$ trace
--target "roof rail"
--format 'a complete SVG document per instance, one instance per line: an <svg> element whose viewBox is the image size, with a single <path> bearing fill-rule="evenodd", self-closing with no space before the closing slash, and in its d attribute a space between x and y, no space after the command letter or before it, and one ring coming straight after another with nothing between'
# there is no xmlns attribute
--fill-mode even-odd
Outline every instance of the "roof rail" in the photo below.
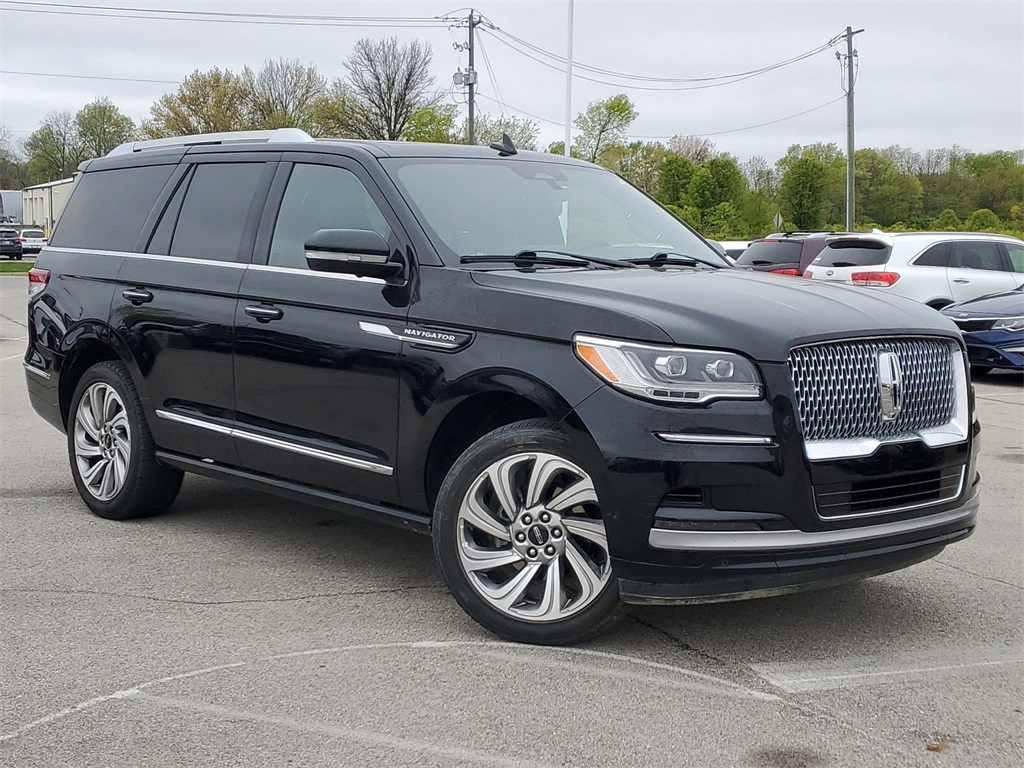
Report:
<svg viewBox="0 0 1024 768"><path fill-rule="evenodd" d="M299 128L281 128L274 130L265 130L226 132L180 136L143 141L127 142L116 147L108 153L107 157L122 155L151 150L207 145L262 142L271 143L295 143L316 141L309 134Z"/></svg>

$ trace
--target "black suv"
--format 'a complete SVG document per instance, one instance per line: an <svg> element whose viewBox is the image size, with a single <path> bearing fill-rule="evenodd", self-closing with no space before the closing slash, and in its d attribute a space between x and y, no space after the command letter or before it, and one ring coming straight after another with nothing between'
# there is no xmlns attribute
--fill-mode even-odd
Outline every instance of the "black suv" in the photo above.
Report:
<svg viewBox="0 0 1024 768"><path fill-rule="evenodd" d="M508 639L568 644L598 632L628 603L696 603L778 594L890 571L927 559L972 532L979 501L975 420L963 345L954 324L924 305L871 293L730 268L701 237L619 177L587 163L513 148L314 140L293 128L268 133L201 136L128 144L83 165L60 222L29 277L29 340L25 363L32 405L67 436L72 475L86 504L102 518L123 519L158 514L172 505L185 471L224 479L431 534L441 571L456 600L480 623Z"/></svg>
<svg viewBox="0 0 1024 768"><path fill-rule="evenodd" d="M801 276L814 259L827 246L826 237L834 235L832 231L814 231L810 232L790 232L771 234L767 238L751 243L736 260L736 266L792 276Z"/></svg>

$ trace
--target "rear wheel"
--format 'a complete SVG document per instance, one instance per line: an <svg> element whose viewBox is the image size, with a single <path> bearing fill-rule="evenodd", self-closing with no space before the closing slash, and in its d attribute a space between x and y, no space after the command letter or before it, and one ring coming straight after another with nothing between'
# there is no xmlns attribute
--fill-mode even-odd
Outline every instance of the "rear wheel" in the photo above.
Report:
<svg viewBox="0 0 1024 768"><path fill-rule="evenodd" d="M620 606L601 509L592 478L575 455L571 441L549 421L524 421L495 430L471 445L451 469L440 490L434 516L434 547L441 571L455 599L479 624L510 640L538 644L564 644L577 642L601 632L617 618Z"/></svg>
<svg viewBox="0 0 1024 768"><path fill-rule="evenodd" d="M100 517L119 520L157 515L166 510L176 497L182 480L183 472L157 463L153 443L137 392L125 366L119 362L102 362L88 369L79 382L73 397L68 425L68 449L72 473L80 495L93 512Z"/></svg>

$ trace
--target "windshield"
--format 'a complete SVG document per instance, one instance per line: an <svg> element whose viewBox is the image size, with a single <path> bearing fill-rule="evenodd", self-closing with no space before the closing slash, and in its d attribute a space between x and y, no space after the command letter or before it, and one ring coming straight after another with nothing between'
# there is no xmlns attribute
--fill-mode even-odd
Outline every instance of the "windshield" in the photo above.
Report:
<svg viewBox="0 0 1024 768"><path fill-rule="evenodd" d="M552 250L594 257L621 260L647 258L662 252L693 256L720 264L727 264L711 247L680 221L616 175L598 168L521 159L387 158L381 161L419 217L445 263L456 264L461 257L481 255L511 255L527 250Z"/></svg>

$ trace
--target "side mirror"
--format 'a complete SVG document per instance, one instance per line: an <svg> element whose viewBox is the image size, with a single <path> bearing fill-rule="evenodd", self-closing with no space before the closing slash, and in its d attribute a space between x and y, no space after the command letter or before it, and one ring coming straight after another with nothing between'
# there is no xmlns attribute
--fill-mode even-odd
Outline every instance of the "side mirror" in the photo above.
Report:
<svg viewBox="0 0 1024 768"><path fill-rule="evenodd" d="M707 243L721 256L727 256L726 248L719 242L708 238Z"/></svg>
<svg viewBox="0 0 1024 768"><path fill-rule="evenodd" d="M386 280L393 279L403 271L403 265L390 260L390 249L384 238L377 232L370 230L346 229L323 229L314 233L304 244L305 256L309 270L351 274L358 277L368 277Z"/></svg>

